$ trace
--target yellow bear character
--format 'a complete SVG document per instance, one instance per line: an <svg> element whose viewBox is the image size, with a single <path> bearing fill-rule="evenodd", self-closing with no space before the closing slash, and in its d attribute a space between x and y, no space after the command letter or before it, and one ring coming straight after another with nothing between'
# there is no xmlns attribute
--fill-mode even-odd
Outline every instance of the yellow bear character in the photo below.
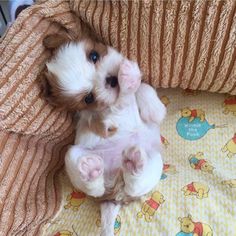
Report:
<svg viewBox="0 0 236 236"><path fill-rule="evenodd" d="M192 220L192 216L190 214L186 217L182 217L184 218L179 217L178 220L180 221L181 231L182 232L188 234L192 233L193 235L194 236L213 236L213 232L210 226L207 224L199 222L195 222Z"/></svg>
<svg viewBox="0 0 236 236"><path fill-rule="evenodd" d="M223 186L224 185L226 185L232 188L236 188L236 179L230 179L232 180L228 180L222 181Z"/></svg>
<svg viewBox="0 0 236 236"><path fill-rule="evenodd" d="M205 112L200 109L195 109L191 110L190 108L185 108L181 109L181 116L183 117L187 117L189 118L189 122L191 122L196 118L200 118L200 120L202 123L205 119Z"/></svg>
<svg viewBox="0 0 236 236"><path fill-rule="evenodd" d="M175 174L177 173L176 168L174 165L169 164L165 164L164 163L163 168L164 173Z"/></svg>
<svg viewBox="0 0 236 236"><path fill-rule="evenodd" d="M189 157L189 162L191 167L196 170L200 170L204 172L207 172L212 174L214 169L214 167L205 159L204 158L204 154L201 152L196 153L198 154L191 154Z"/></svg>
<svg viewBox="0 0 236 236"><path fill-rule="evenodd" d="M165 147L166 149L169 144L168 140L163 136L161 134L161 142Z"/></svg>
<svg viewBox="0 0 236 236"><path fill-rule="evenodd" d="M232 158L236 153L236 133L235 133L233 138L229 140L226 144L222 149L223 152L228 152L227 156L230 158Z"/></svg>
<svg viewBox="0 0 236 236"><path fill-rule="evenodd" d="M234 116L236 116L236 96L231 96L227 98L226 98L223 103L224 110L223 112L224 114L228 114L229 112L233 113Z"/></svg>
<svg viewBox="0 0 236 236"><path fill-rule="evenodd" d="M160 99L163 104L167 107L167 105L171 104L170 103L170 99L166 96L162 96Z"/></svg>
<svg viewBox="0 0 236 236"><path fill-rule="evenodd" d="M145 201L143 204L140 212L138 212L137 216L138 218L142 218L144 215L147 222L151 222L154 215L157 210L161 204L163 204L165 200L164 201L164 197L160 192L156 191L153 194L152 192L151 198Z"/></svg>
<svg viewBox="0 0 236 236"><path fill-rule="evenodd" d="M183 90L182 94L185 96L196 96L199 92L200 91L190 89L187 89Z"/></svg>
<svg viewBox="0 0 236 236"><path fill-rule="evenodd" d="M183 187L182 190L183 191L185 196L193 195L197 195L195 196L200 199L206 198L208 197L209 187L204 184L197 182L193 182Z"/></svg>
<svg viewBox="0 0 236 236"><path fill-rule="evenodd" d="M170 174L175 174L177 173L176 168L174 165L168 164L164 164L163 166L163 170L161 178L162 180L167 178L167 175Z"/></svg>
<svg viewBox="0 0 236 236"><path fill-rule="evenodd" d="M71 236L74 234L72 232L65 230L61 230L63 231L60 231L53 235L54 236Z"/></svg>
<svg viewBox="0 0 236 236"><path fill-rule="evenodd" d="M66 199L67 201L67 205L64 206L65 209L69 209L70 207L73 211L77 211L79 208L84 202L86 198L86 196L83 192L79 192L75 190L72 191L74 192L72 192L68 195Z"/></svg>

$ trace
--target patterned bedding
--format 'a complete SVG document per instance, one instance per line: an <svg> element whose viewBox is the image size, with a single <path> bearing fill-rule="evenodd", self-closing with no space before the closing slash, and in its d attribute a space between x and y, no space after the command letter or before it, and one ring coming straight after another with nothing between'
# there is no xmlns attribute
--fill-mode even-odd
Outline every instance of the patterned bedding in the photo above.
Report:
<svg viewBox="0 0 236 236"><path fill-rule="evenodd" d="M160 182L153 191L139 201L122 208L116 220L114 227L115 235L141 235L182 236L227 236L236 235L236 96L231 96L186 90L168 89L160 89L159 94L168 111L167 117L162 127L162 137L164 160L163 174ZM99 235L100 219L98 205L86 198L85 194L74 190L63 172L60 177L63 194L63 199L60 210L54 219L45 225L43 235L70 236L76 236Z"/></svg>

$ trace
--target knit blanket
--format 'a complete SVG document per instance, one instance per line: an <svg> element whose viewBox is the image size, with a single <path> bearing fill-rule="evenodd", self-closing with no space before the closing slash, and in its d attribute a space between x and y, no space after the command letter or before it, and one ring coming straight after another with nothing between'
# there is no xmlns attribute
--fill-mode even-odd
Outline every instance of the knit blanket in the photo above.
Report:
<svg viewBox="0 0 236 236"><path fill-rule="evenodd" d="M138 61L144 75L144 80L156 87L176 87L206 90L216 92L236 94L236 65L235 61L236 51L235 17L236 1L230 1L104 1L67 0L41 0L36 4L23 11L1 39L0 52L0 151L0 235L41 235L41 229L43 225L51 220L58 211L62 196L58 179L58 175L63 167L63 158L68 145L74 142L74 124L70 113L56 109L48 104L42 94L39 74L44 68L45 61L52 55L42 45L42 40L46 35L54 33L68 34L71 38L78 39L87 29L91 30L105 43L113 46L130 58Z"/></svg>

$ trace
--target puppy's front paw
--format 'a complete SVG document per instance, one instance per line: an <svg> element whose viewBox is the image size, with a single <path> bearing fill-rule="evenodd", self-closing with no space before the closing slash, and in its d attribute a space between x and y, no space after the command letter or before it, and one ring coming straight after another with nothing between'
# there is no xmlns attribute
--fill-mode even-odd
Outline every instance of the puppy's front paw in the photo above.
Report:
<svg viewBox="0 0 236 236"><path fill-rule="evenodd" d="M89 155L91 156L86 156L81 158L78 165L79 171L82 179L86 181L93 181L102 175L104 171L104 165L103 160L100 156L94 155Z"/></svg>
<svg viewBox="0 0 236 236"><path fill-rule="evenodd" d="M126 149L123 153L123 167L124 169L132 174L136 174L140 173L143 169L147 158L145 152L139 148L137 147L133 147Z"/></svg>
<svg viewBox="0 0 236 236"><path fill-rule="evenodd" d="M142 83L136 94L136 97L140 113L142 120L148 123L151 122L151 123L155 123L159 125L163 120L166 114L166 108L157 95L156 91L150 85L143 83Z"/></svg>
<svg viewBox="0 0 236 236"><path fill-rule="evenodd" d="M136 92L139 87L141 83L141 73L137 63L132 61L126 60L124 60L120 66L119 72L118 75L118 81L120 88L121 92L126 93L132 93Z"/></svg>

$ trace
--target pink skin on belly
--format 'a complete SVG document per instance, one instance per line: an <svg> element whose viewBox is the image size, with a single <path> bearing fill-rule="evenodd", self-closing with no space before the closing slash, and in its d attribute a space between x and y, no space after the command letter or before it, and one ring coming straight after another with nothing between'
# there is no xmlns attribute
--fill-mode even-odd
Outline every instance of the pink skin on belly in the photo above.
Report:
<svg viewBox="0 0 236 236"><path fill-rule="evenodd" d="M89 149L89 152L101 156L104 161L105 174L107 172L110 174L114 174L121 168L122 162L122 158L123 160L122 154L125 149L130 148L136 146L141 147L148 153L151 149L155 149L155 146L159 151L160 143L160 137L154 137L149 134L149 135L135 133L126 138L122 138L113 141L108 139L104 144L96 146L93 150Z"/></svg>

